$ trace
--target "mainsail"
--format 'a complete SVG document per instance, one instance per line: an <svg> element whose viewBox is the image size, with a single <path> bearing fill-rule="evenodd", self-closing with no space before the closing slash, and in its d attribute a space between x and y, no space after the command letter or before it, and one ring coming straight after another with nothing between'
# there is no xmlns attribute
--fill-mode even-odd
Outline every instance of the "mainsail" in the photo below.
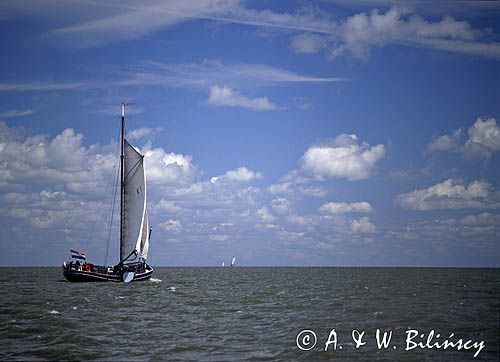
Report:
<svg viewBox="0 0 500 362"><path fill-rule="evenodd" d="M127 140L124 140L123 179L123 193L121 242L120 247L120 260L122 261L135 251L142 259L146 260L149 244L149 226L146 207L146 178L144 164L144 156L138 152L129 144Z"/></svg>

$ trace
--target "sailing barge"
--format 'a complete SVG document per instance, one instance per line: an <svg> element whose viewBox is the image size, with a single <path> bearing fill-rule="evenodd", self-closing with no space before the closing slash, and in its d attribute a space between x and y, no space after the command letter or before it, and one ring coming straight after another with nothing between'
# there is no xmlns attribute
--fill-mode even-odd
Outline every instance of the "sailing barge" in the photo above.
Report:
<svg viewBox="0 0 500 362"><path fill-rule="evenodd" d="M102 266L87 262L84 254L71 249L72 260L63 264L63 275L69 282L93 282L102 281L125 282L149 280L153 272L153 268L147 264L147 260L151 231L149 225L146 204L146 174L144 164L144 156L135 150L133 146L124 137L125 120L125 104L122 103L121 122L121 133L120 140L121 144L120 161L120 260L115 266Z"/></svg>

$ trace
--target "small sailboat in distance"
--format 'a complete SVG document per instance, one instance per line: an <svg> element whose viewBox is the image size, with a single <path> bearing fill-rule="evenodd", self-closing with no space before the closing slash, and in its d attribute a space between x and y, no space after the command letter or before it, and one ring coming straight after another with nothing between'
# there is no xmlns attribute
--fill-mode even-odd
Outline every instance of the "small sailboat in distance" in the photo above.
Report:
<svg viewBox="0 0 500 362"><path fill-rule="evenodd" d="M223 261L221 266L224 267L225 267L225 262Z"/></svg>
<svg viewBox="0 0 500 362"><path fill-rule="evenodd" d="M72 260L63 263L63 275L69 282L81 282L104 281L124 282L148 280L153 272L153 268L146 263L147 259L152 228L149 227L146 194L146 174L144 164L144 156L137 151L125 138L124 134L125 122L125 104L122 102L120 145L121 143L120 162L120 258L115 266L102 266L87 262L85 254L71 249Z"/></svg>
<svg viewBox="0 0 500 362"><path fill-rule="evenodd" d="M235 266L236 258L234 255L232 258L231 265L231 267L234 267Z"/></svg>

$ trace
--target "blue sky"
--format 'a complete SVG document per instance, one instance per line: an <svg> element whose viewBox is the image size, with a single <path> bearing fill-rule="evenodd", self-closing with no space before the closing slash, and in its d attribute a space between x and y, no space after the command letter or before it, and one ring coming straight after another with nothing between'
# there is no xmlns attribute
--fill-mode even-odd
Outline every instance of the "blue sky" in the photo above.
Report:
<svg viewBox="0 0 500 362"><path fill-rule="evenodd" d="M153 1L142 4L83 1L3 1L0 5L0 150L0 265L56 265L66 258L68 248L83 249L93 261L102 262L106 245L106 224L110 198L105 189L115 164L120 102L137 102L127 110L127 137L146 157L150 219L154 230L150 255L153 265L218 265L236 255L240 265L417 266L498 266L500 258L500 78L499 5L494 2L440 2L432 5L418 2L370 1L348 2L340 0L307 2L230 1ZM117 258L117 229L112 235L109 264Z"/></svg>

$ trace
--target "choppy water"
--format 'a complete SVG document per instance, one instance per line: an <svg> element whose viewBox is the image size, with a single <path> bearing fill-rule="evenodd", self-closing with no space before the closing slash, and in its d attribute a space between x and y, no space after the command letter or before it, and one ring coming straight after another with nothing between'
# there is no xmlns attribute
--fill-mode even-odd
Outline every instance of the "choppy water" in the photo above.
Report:
<svg viewBox="0 0 500 362"><path fill-rule="evenodd" d="M0 268L0 360L207 360L222 361L257 360L355 360L378 361L409 360L443 361L498 360L499 346L500 269L336 268L156 268L153 281L138 283L94 283L80 284L64 282L60 268ZM445 337L454 332L454 342L459 338L484 341L485 348L473 359L474 351L419 349L405 350L405 333L409 328L427 334L433 329ZM317 334L318 344L310 351L300 351L296 345L296 336L302 329L311 329ZM394 331L389 349L378 349L374 337L377 328ZM352 329L365 330L367 344L356 350L351 337ZM337 331L338 349L324 352L325 343L332 328Z"/></svg>

